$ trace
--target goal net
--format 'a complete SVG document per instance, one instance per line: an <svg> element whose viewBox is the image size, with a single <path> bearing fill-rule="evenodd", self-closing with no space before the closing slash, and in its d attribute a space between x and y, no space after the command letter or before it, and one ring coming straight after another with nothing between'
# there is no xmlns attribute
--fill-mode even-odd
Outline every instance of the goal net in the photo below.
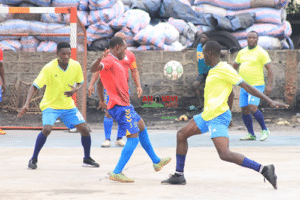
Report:
<svg viewBox="0 0 300 200"><path fill-rule="evenodd" d="M68 42L71 46L71 58L80 62L83 72L85 80L87 76L87 54L86 33L84 25L77 17L77 7L12 7L0 5L0 47L4 53L4 64L6 76L6 83L7 93L3 96L3 100L0 106L6 113L17 113L19 109L23 106L26 100L28 90L34 80L40 71L42 67L56 57L56 47L58 42ZM74 101L84 117L86 119L86 81L83 86L73 97ZM43 95L44 90L40 89L35 95L30 103L30 109L27 114L41 114L39 107L39 103ZM32 125L28 117L24 116L24 127L39 128ZM3 129L8 129L19 128L13 124L0 124ZM12 66L11 59L6 57L15 57L14 63L18 66L10 67L5 66ZM54 129L65 126L61 123L56 123Z"/></svg>

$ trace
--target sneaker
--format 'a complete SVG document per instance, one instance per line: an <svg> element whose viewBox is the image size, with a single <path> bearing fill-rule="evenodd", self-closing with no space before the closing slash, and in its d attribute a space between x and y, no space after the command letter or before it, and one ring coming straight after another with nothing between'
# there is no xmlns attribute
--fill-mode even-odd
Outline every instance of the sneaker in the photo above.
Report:
<svg viewBox="0 0 300 200"><path fill-rule="evenodd" d="M77 133L77 131L78 133L77 128L73 128L69 129L69 132L72 133Z"/></svg>
<svg viewBox="0 0 300 200"><path fill-rule="evenodd" d="M115 144L117 146L123 147L125 144L124 140L122 139L120 139L116 141Z"/></svg>
<svg viewBox="0 0 300 200"><path fill-rule="evenodd" d="M36 169L37 167L37 159L33 158L32 157L29 161L28 166L28 168L32 169Z"/></svg>
<svg viewBox="0 0 300 200"><path fill-rule="evenodd" d="M90 157L89 159L85 159L84 157L83 161L83 165L81 166L86 167L91 167L98 168L100 165L97 163Z"/></svg>
<svg viewBox="0 0 300 200"><path fill-rule="evenodd" d="M161 161L159 163L155 164L153 164L154 169L157 173L159 171L166 165L171 161L171 157L166 157L168 158L161 159Z"/></svg>
<svg viewBox="0 0 300 200"><path fill-rule="evenodd" d="M0 135L5 135L7 133L1 129L0 130Z"/></svg>
<svg viewBox="0 0 300 200"><path fill-rule="evenodd" d="M106 148L111 146L111 141L107 139L102 143L101 147Z"/></svg>
<svg viewBox="0 0 300 200"><path fill-rule="evenodd" d="M251 135L253 134L248 133L245 137L240 138L240 140L256 140L256 136Z"/></svg>
<svg viewBox="0 0 300 200"><path fill-rule="evenodd" d="M266 179L271 183L275 190L276 188L277 190L277 175L275 173L275 168L273 164L271 165L264 166L262 173L262 174L264 177L264 182L265 180Z"/></svg>
<svg viewBox="0 0 300 200"><path fill-rule="evenodd" d="M133 183L134 181L134 180L127 177L122 173L116 174L112 172L109 174L109 179L115 181L123 182L126 183L124 182L129 183Z"/></svg>
<svg viewBox="0 0 300 200"><path fill-rule="evenodd" d="M171 176L167 179L161 182L161 184L165 184L167 185L171 184L180 185L184 185L186 184L186 180L184 176L185 175L180 175L175 173L174 175L169 175Z"/></svg>
<svg viewBox="0 0 300 200"><path fill-rule="evenodd" d="M267 139L270 133L270 130L268 129L266 130L262 130L261 132L261 136L260 141L263 141Z"/></svg>

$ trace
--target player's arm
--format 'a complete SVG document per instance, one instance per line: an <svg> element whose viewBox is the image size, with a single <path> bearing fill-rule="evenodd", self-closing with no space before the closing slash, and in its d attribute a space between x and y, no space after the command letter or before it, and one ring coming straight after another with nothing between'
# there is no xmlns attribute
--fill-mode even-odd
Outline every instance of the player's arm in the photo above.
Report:
<svg viewBox="0 0 300 200"><path fill-rule="evenodd" d="M142 95L143 91L141 87L140 80L139 72L138 72L137 68L132 68L131 70L131 74L137 89L138 98L140 98Z"/></svg>
<svg viewBox="0 0 300 200"><path fill-rule="evenodd" d="M107 106L104 99L104 89L100 76L97 82L97 90L99 98L99 107L96 109L100 109L100 107L102 111L107 108Z"/></svg>
<svg viewBox="0 0 300 200"><path fill-rule="evenodd" d="M264 94L255 88L251 86L245 82L244 81L240 83L239 86L246 90L248 93L266 101L270 106L271 107L280 108L278 107L288 108L289 106L289 105L282 103L274 101Z"/></svg>
<svg viewBox="0 0 300 200"><path fill-rule="evenodd" d="M237 70L239 68L240 64L239 64L235 62L234 61L233 65L232 65L235 70Z"/></svg>
<svg viewBox="0 0 300 200"><path fill-rule="evenodd" d="M273 78L274 75L273 74L272 66L271 63L269 63L265 65L266 70L267 68L268 74L268 80L267 85L265 90L265 94L268 95L272 92Z"/></svg>
<svg viewBox="0 0 300 200"><path fill-rule="evenodd" d="M5 94L5 90L6 92L5 87L5 74L4 70L3 63L4 62L0 61L0 77L2 81L1 80L2 84L2 88L3 94Z"/></svg>
<svg viewBox="0 0 300 200"><path fill-rule="evenodd" d="M68 91L64 92L64 95L68 96L66 97L71 97L72 96L82 87L83 83L76 83L72 86L73 85L68 85L71 89L71 91Z"/></svg>
<svg viewBox="0 0 300 200"><path fill-rule="evenodd" d="M38 88L36 86L32 85L29 90L27 96L26 101L24 105L18 113L17 118L18 116L18 118L23 116L29 109L29 105L32 98L35 93L37 92Z"/></svg>
<svg viewBox="0 0 300 200"><path fill-rule="evenodd" d="M99 58L96 59L93 63L90 69L91 72L94 73L99 71L103 69L104 66L103 65L101 62L102 60L103 59L108 55L109 51L110 50L106 49L104 51Z"/></svg>
<svg viewBox="0 0 300 200"><path fill-rule="evenodd" d="M95 72L97 73L93 73L90 83L88 89L88 94L90 98L94 92L94 86L95 82L99 79L99 73Z"/></svg>

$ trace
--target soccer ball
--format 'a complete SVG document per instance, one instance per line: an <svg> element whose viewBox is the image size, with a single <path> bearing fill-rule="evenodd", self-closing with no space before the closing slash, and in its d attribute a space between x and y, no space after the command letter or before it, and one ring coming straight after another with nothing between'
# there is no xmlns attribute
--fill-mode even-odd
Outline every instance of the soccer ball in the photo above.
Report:
<svg viewBox="0 0 300 200"><path fill-rule="evenodd" d="M173 60L168 62L167 62L164 67L164 74L168 79L172 80L176 80L180 78L182 76L183 72L183 68L180 62Z"/></svg>

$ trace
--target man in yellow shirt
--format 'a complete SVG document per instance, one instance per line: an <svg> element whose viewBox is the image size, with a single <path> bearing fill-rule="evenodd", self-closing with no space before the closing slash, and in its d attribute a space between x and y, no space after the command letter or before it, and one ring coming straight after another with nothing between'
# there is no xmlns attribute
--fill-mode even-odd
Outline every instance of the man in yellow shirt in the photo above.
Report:
<svg viewBox="0 0 300 200"><path fill-rule="evenodd" d="M78 91L84 81L82 70L80 63L70 58L71 56L71 48L69 43L62 42L57 45L57 58L51 61L43 67L41 71L33 83L29 90L25 104L16 117L21 117L28 111L30 102L37 90L45 86L46 87L42 101L40 103L40 108L42 111L43 128L37 138L33 155L28 164L28 168L33 169L37 168L38 155L40 151L45 143L47 138L51 132L53 125L58 118L62 119L66 126L74 125L81 134L81 140L84 150L83 167L99 167L99 164L94 161L90 156L91 140L88 127L82 115L76 107L72 97L72 95Z"/></svg>
<svg viewBox="0 0 300 200"><path fill-rule="evenodd" d="M258 34L254 31L248 32L247 38L248 46L243 49L239 51L234 63L233 66L236 70L239 69L239 75L243 78L243 80L263 93L265 89L265 94L268 95L271 93L272 89L273 77L273 73L272 69L271 62L269 55L263 48L257 45L258 39ZM253 129L252 116L249 114L252 113L255 118L262 128L260 141L263 141L267 139L271 131L266 127L264 119L262 112L258 110L258 106L260 102L260 99L248 93L241 87L240 92L239 106L242 108L242 116L245 126L247 127L248 133L245 137L241 138L241 140L257 140ZM268 72L268 82L266 88L265 86L263 68L264 66Z"/></svg>
<svg viewBox="0 0 300 200"><path fill-rule="evenodd" d="M258 90L246 83L228 63L224 62L220 62L220 58L221 46L215 41L210 41L205 44L203 51L205 63L210 69L206 81L204 92L204 111L191 119L188 124L177 132L176 163L176 172L168 179L162 181L162 184L177 184L182 185L187 184L184 175L184 170L185 160L188 149L188 138L194 135L210 132L212 140L216 148L220 158L225 161L234 163L254 170L262 174L272 185L277 190L277 177L275 173L274 165L270 165L264 166L248 158L241 154L230 151L229 146L228 126L231 119L231 113L228 104L228 98L232 90L232 85L237 85L243 88L248 92L253 95L263 99L272 107L288 107L288 105L273 101Z"/></svg>

